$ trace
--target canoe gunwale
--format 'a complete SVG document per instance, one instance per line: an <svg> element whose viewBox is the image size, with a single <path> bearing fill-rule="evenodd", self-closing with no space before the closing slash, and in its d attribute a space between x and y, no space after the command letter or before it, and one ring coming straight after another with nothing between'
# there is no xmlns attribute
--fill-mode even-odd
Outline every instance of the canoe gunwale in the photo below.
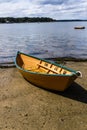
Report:
<svg viewBox="0 0 87 130"><path fill-rule="evenodd" d="M77 71L74 70L70 68L68 68L65 66L63 66L59 64L49 61L42 59L42 62L43 61L49 63L50 63L59 67L63 67L62 68L72 72L72 74L51 74L45 73L33 72L32 70L28 70L24 69L18 65L16 61L17 61L17 56L21 54L25 55L29 57L35 58L36 59L41 60L40 58L35 57L31 55L25 54L21 52L18 51L16 55L15 62L15 64L18 69L28 73L39 75L52 76L62 76L67 77L68 76L72 77L73 76L77 76Z"/></svg>

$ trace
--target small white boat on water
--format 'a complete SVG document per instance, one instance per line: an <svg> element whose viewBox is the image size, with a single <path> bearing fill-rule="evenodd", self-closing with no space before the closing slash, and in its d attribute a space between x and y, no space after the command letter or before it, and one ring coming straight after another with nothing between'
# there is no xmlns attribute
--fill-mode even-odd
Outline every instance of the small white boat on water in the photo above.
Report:
<svg viewBox="0 0 87 130"><path fill-rule="evenodd" d="M77 26L75 27L73 28L75 29L85 29L85 26Z"/></svg>

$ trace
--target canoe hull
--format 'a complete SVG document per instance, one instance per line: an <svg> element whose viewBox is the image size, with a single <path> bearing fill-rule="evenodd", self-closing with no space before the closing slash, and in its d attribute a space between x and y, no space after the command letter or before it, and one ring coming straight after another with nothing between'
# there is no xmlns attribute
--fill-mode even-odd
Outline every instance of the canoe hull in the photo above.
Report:
<svg viewBox="0 0 87 130"><path fill-rule="evenodd" d="M71 85L74 80L78 77L76 71L72 70L67 69L69 68L63 67L61 67L63 68L59 67L59 65L57 66L57 65L50 62L46 62L45 60L40 59L30 56L18 52L16 58L15 62L16 66L25 79L31 83L35 85L43 88L52 90L63 91ZM40 63L39 67L37 63L38 69L40 66L43 70L44 69L48 71L46 73L31 71L33 70L27 70L26 67L27 64L28 67L27 68L30 67L34 66L33 67L33 69L37 62L41 62ZM60 68L61 73L60 75L59 72L58 73L56 69L55 71L55 67L59 68L57 69L59 70ZM43 66L45 62L45 66L43 68ZM65 74L64 70L65 71L66 71L67 74ZM47 65L48 63L48 67ZM49 67L49 71L48 69ZM64 73L62 73L63 71ZM31 66L30 65L31 63Z"/></svg>
<svg viewBox="0 0 87 130"><path fill-rule="evenodd" d="M34 74L27 72L23 71L19 69L20 72L26 80L35 85L43 88L52 90L63 91L71 85L72 83L77 77L74 75L70 77L71 76L63 76L59 75L61 76L57 76L53 75L55 76L47 75Z"/></svg>

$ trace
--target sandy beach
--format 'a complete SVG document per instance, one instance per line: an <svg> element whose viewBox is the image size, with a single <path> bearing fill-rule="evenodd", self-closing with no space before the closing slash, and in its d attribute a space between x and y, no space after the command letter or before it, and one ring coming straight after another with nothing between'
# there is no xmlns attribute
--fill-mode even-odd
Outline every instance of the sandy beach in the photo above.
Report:
<svg viewBox="0 0 87 130"><path fill-rule="evenodd" d="M15 67L13 68L0 68L0 130L87 130L87 62L71 62L67 61L65 65L76 70L80 70L82 72L83 76L82 78L78 78L66 91L62 92L58 92L48 91L41 88L39 88L31 84L25 80Z"/></svg>

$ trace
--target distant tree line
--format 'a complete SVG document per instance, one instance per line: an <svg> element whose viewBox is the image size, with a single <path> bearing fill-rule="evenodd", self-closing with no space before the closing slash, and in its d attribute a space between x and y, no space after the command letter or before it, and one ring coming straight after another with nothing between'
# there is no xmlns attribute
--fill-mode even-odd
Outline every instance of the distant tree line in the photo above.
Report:
<svg viewBox="0 0 87 130"><path fill-rule="evenodd" d="M87 21L87 20L77 19L70 19L66 20L56 20L56 22L77 22L75 21L79 22L83 21Z"/></svg>
<svg viewBox="0 0 87 130"><path fill-rule="evenodd" d="M23 17L19 18L9 17L0 17L0 23L23 23L36 22L52 22L57 20L51 19L53 18L43 17L31 17L33 18L29 17Z"/></svg>

